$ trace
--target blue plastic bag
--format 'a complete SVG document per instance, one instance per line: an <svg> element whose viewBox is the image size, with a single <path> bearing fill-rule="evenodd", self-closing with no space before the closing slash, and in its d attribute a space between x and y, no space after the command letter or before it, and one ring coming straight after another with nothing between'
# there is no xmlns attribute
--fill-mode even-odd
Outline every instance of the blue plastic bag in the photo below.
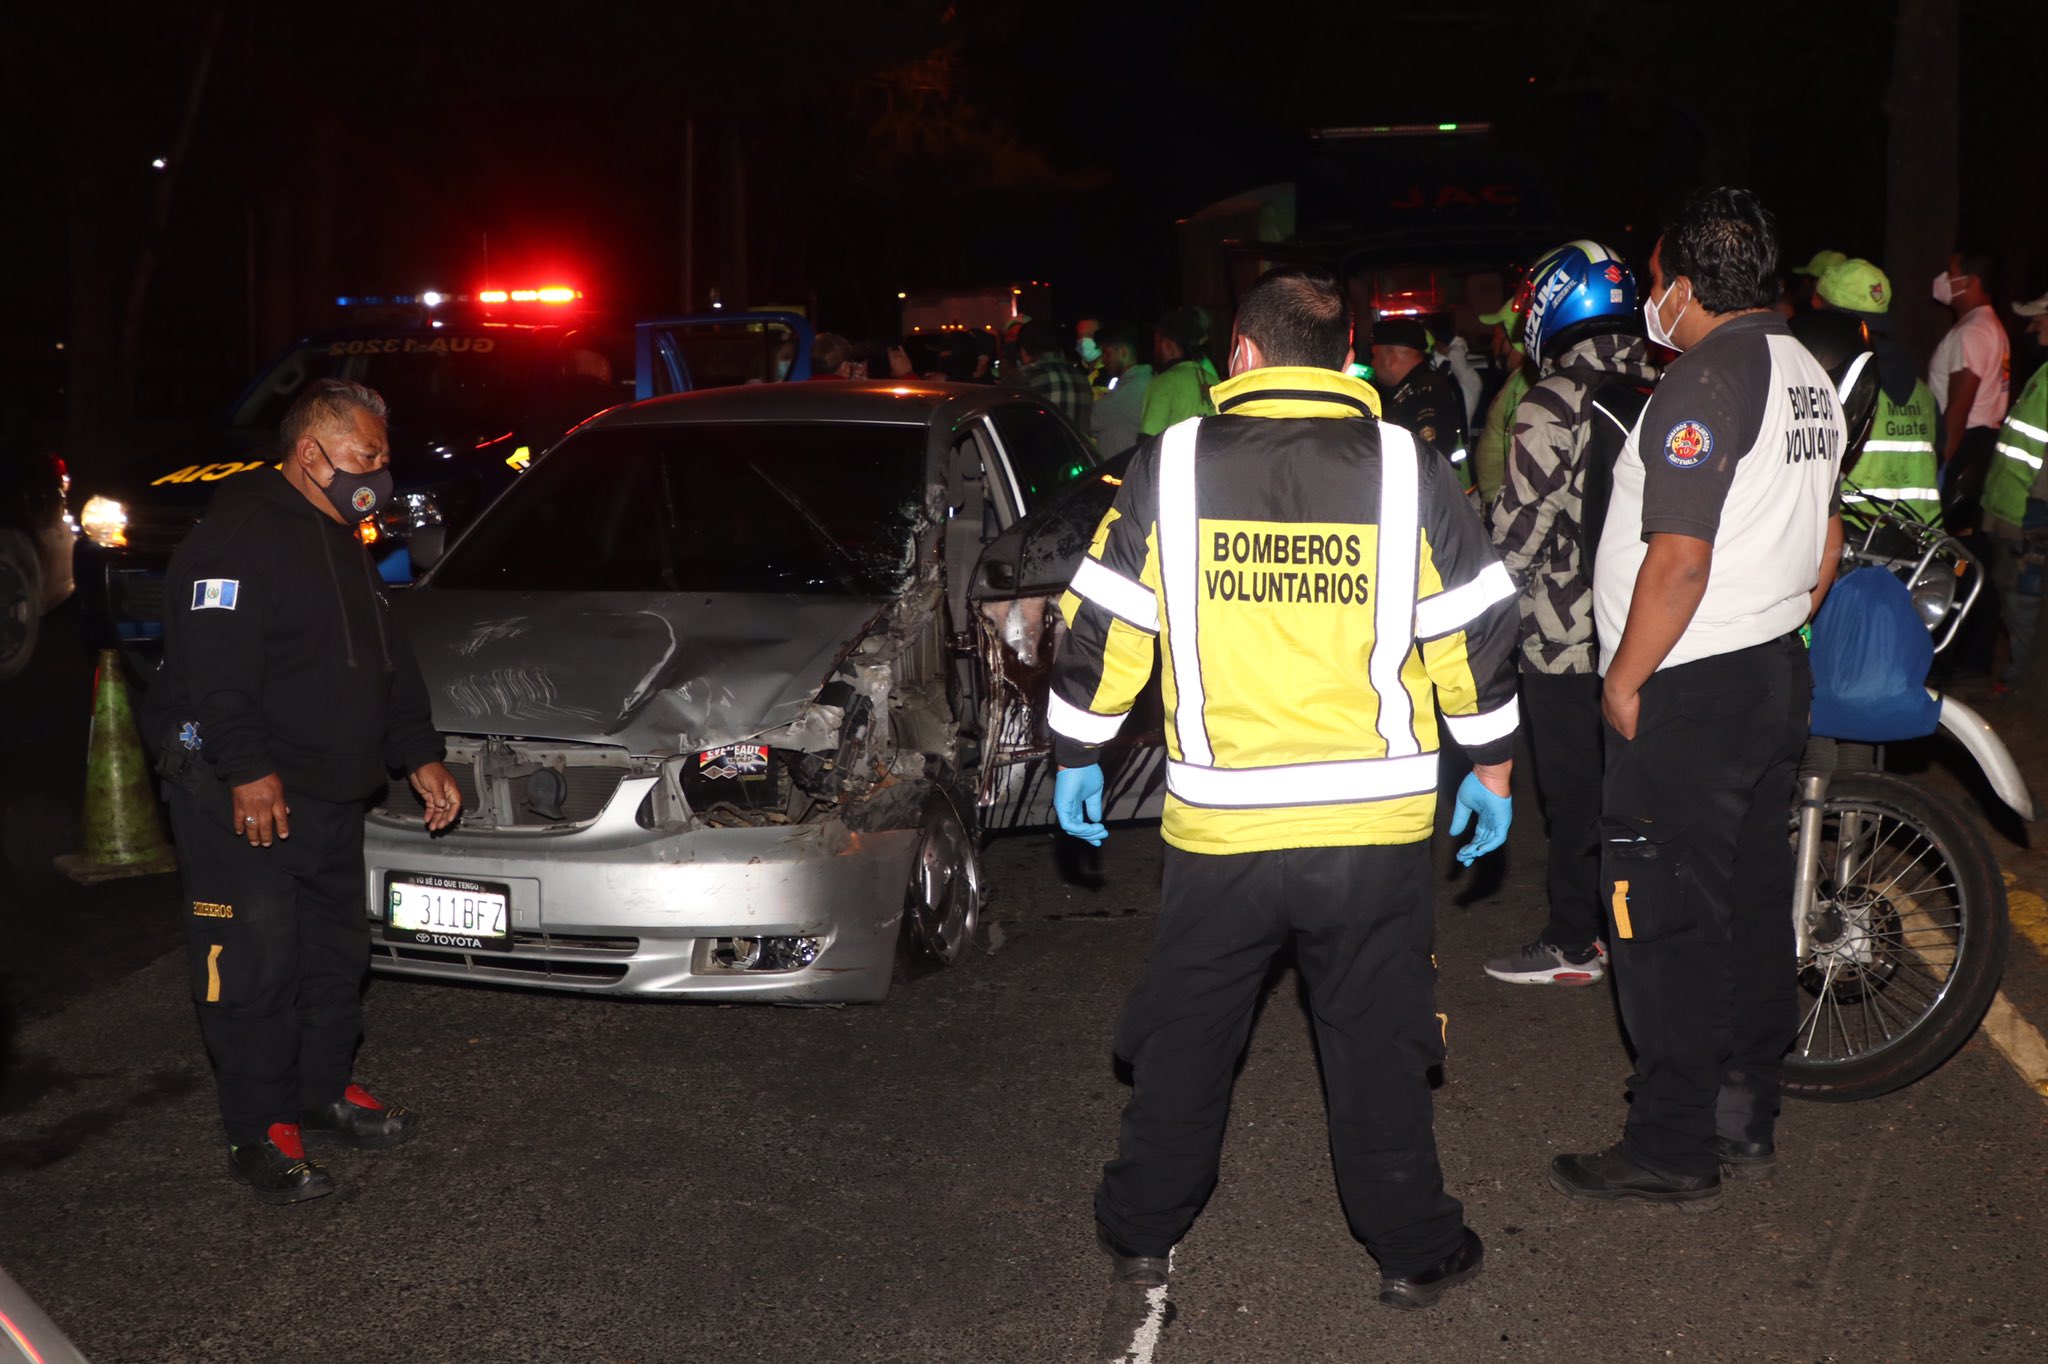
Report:
<svg viewBox="0 0 2048 1364"><path fill-rule="evenodd" d="M1835 584L1813 623L1811 662L1815 686L1811 727L1814 735L1874 744L1927 736L1939 726L1940 703L1924 689L1933 655L1931 638L1914 607L1909 590L1897 577L1882 568L1866 567L1851 572Z"/></svg>

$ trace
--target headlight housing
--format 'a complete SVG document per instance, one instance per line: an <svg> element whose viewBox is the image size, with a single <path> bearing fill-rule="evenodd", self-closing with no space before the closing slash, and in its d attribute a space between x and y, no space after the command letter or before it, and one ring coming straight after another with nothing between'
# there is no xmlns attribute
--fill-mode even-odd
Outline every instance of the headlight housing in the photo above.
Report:
<svg viewBox="0 0 2048 1364"><path fill-rule="evenodd" d="M126 528L129 520L124 504L115 500L96 495L87 500L79 515L79 526L85 537L97 545L107 548L121 548L127 545Z"/></svg>
<svg viewBox="0 0 2048 1364"><path fill-rule="evenodd" d="M391 503L358 525L358 538L367 545L383 544L393 547L406 543L414 531L422 527L444 524L444 515L439 501L433 492L410 492L397 494Z"/></svg>
<svg viewBox="0 0 2048 1364"><path fill-rule="evenodd" d="M1911 598L1915 611L1930 632L1938 631L1956 603L1958 587L1956 574L1937 568L1922 577L1911 589Z"/></svg>

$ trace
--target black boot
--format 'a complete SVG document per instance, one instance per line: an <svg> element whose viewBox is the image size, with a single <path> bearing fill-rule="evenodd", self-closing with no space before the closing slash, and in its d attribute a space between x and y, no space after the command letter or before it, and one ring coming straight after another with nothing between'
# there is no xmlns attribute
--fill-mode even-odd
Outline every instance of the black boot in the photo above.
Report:
<svg viewBox="0 0 2048 1364"><path fill-rule="evenodd" d="M383 1149L401 1144L418 1135L422 1121L421 1116L403 1107L385 1106L358 1085L350 1084L342 1099L334 1103L308 1108L302 1112L300 1128L306 1136L337 1139L356 1149Z"/></svg>
<svg viewBox="0 0 2048 1364"><path fill-rule="evenodd" d="M1705 1211L1719 1205L1723 1192L1720 1172L1693 1176L1668 1174L1642 1165L1627 1154L1620 1143L1604 1151L1585 1155L1561 1155L1553 1159L1549 1181L1559 1191L1574 1198L1607 1202L1630 1200L1677 1205L1691 1211Z"/></svg>
<svg viewBox="0 0 2048 1364"><path fill-rule="evenodd" d="M1750 1142L1721 1137L1717 1139L1717 1152L1724 1180L1760 1181L1772 1178L1775 1174L1775 1146L1769 1142Z"/></svg>
<svg viewBox="0 0 2048 1364"><path fill-rule="evenodd" d="M1461 1244L1453 1254L1430 1268L1404 1276L1382 1276L1378 1300L1385 1305L1410 1310L1432 1307L1447 1289L1476 1277L1483 1267L1484 1251L1480 1237L1468 1227L1463 1229Z"/></svg>
<svg viewBox="0 0 2048 1364"><path fill-rule="evenodd" d="M259 1200L269 1204L285 1204L322 1197L335 1192L335 1181L321 1165L306 1159L297 1126L273 1123L265 1141L230 1146L229 1171L238 1182L249 1185Z"/></svg>
<svg viewBox="0 0 2048 1364"><path fill-rule="evenodd" d="M1112 1258L1112 1280L1116 1283L1143 1289L1162 1287L1167 1284L1170 1262L1169 1257L1129 1254L1122 1251L1110 1237L1106 1229L1098 1223L1098 1244Z"/></svg>

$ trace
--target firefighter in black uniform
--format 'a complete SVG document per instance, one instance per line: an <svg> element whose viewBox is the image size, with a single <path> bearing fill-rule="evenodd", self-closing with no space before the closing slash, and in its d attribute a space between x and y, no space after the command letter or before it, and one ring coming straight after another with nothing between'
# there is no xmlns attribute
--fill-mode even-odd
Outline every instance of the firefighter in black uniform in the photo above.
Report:
<svg viewBox="0 0 2048 1364"><path fill-rule="evenodd" d="M1291 941L1310 994L1326 1087L1332 1156L1350 1228L1380 1262L1382 1303L1422 1308L1479 1271L1483 1249L1441 1181L1427 1072L1444 1054L1434 999L1431 839L1437 803L1438 713L1478 766L1459 790L1454 835L1477 814L1479 835L1458 854L1467 862L1505 840L1514 731L1516 590L1447 466L1398 427L1378 421L1374 390L1343 372L1352 360L1346 295L1328 272L1290 268L1267 274L1242 300L1227 381L1212 389L1218 416L1185 420L1141 446L1060 607L1070 630L1056 665L1048 713L1058 758L1054 800L1064 829L1093 843L1104 837L1099 748L1114 737L1160 656L1168 755L1162 907L1151 959L1118 1024L1114 1046L1135 1074L1117 1159L1107 1166L1094 1205L1117 1283L1164 1284L1170 1253L1213 1188L1233 1077L1272 958Z"/></svg>
<svg viewBox="0 0 2048 1364"><path fill-rule="evenodd" d="M1464 401L1453 383L1429 362L1430 342L1427 330L1419 320L1382 317L1373 327L1372 363L1375 383L1382 398L1385 421L1401 426L1453 464L1467 489L1471 486Z"/></svg>
<svg viewBox="0 0 2048 1364"><path fill-rule="evenodd" d="M384 401L352 381L318 380L295 401L281 423L282 464L230 480L174 555L167 576L165 660L145 711L145 726L160 748L167 798L183 870L192 984L217 1083L232 1175L268 1203L289 1203L333 1192L333 1177L305 1156L301 1137L319 1134L364 1149L396 1145L417 1135L419 1114L380 1102L352 1080L369 946L363 855L365 802L388 785L387 767L409 774L431 829L446 828L459 813L460 795L431 722L425 687L402 634L388 618L373 566L353 528L392 496Z"/></svg>

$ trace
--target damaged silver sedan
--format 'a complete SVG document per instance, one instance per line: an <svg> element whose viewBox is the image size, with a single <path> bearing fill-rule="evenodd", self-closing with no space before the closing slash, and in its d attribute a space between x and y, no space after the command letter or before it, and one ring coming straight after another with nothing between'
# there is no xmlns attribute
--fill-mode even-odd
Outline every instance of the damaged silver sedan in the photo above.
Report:
<svg viewBox="0 0 2048 1364"><path fill-rule="evenodd" d="M969 581L988 543L1093 470L1085 442L1031 396L981 387L826 383L730 389L641 402L594 418L538 462L395 604L426 677L466 806L458 828L430 838L408 785L397 780L370 818L366 850L375 969L389 973L612 993L794 1003L876 1001L907 971L960 960L983 933L979 806L994 793L981 756L992 698L986 627L1004 613L968 601ZM413 551L431 562L440 548L431 535Z"/></svg>

